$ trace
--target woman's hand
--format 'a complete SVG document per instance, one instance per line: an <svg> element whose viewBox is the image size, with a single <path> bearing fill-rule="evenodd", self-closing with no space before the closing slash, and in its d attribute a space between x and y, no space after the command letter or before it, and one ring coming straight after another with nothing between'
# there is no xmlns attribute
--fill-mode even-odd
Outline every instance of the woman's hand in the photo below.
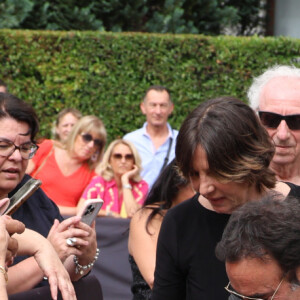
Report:
<svg viewBox="0 0 300 300"><path fill-rule="evenodd" d="M80 247L81 252L83 253L81 255L77 255L79 262L80 265L86 265L93 261L94 258L96 253L97 247L97 243L95 227L95 220L90 227L89 225L88 225L82 222L80 222L77 226L77 228L81 229L89 233L89 235L83 238L87 242L87 244Z"/></svg>
<svg viewBox="0 0 300 300"><path fill-rule="evenodd" d="M41 247L34 256L41 269L44 273L48 280L50 286L51 294L53 299L57 299L57 287L60 289L63 299L68 300L76 299L76 297L73 285L71 281L68 273L51 244L46 240L47 244Z"/></svg>
<svg viewBox="0 0 300 300"><path fill-rule="evenodd" d="M126 212L128 217L131 218L134 214L140 207L140 204L137 203L133 195L132 190L129 185L129 189L127 186L129 184L129 180L137 174L138 174L138 169L136 165L133 165L133 169L123 174L121 178L122 185L123 191L123 199L125 207Z"/></svg>
<svg viewBox="0 0 300 300"><path fill-rule="evenodd" d="M72 279L73 280L77 280L83 275L75 273L75 265L73 261L73 255L76 255L78 259L80 265L86 265L92 262L96 254L97 244L96 234L95 227L95 222L90 226L80 221L80 217L76 216L65 220L60 223L56 219L49 233L48 239L54 247L60 258L62 260ZM66 241L70 238L75 238L74 245L68 245Z"/></svg>
<svg viewBox="0 0 300 300"><path fill-rule="evenodd" d="M75 292L68 273L50 242L38 233L32 230L26 229L23 234L15 236L18 241L19 245L19 249L18 254L23 255L33 255L40 268L44 274L48 279L50 286L51 295L53 299L57 299L57 294L58 288L60 289L62 296L64 300L71 300L76 299Z"/></svg>
<svg viewBox="0 0 300 300"><path fill-rule="evenodd" d="M0 219L0 264L1 268L6 268L5 262L6 260L6 255L8 243L9 238L10 238L8 233L6 229L6 225L5 222L1 216ZM0 298L4 300L9 299L7 298L6 283L7 275L3 274L0 274L1 278L0 279Z"/></svg>
<svg viewBox="0 0 300 300"><path fill-rule="evenodd" d="M18 248L18 243L16 239L12 237L11 236L16 233L19 234L23 233L25 229L25 225L21 222L17 220L13 220L10 216L5 215L0 217L0 219L4 222L6 230L8 234L8 241L6 254L6 258L5 260L8 267L13 262L13 258L16 256Z"/></svg>
<svg viewBox="0 0 300 300"><path fill-rule="evenodd" d="M81 256L85 248L84 246L88 246L90 244L86 238L91 234L88 230L82 229L82 226L80 226L80 217L75 216L67 219L59 223L59 221L55 220L54 224L51 229L49 233L47 238L51 243L62 261L63 262L71 255ZM67 244L67 238L76 238L75 247Z"/></svg>
<svg viewBox="0 0 300 300"><path fill-rule="evenodd" d="M3 265L7 262L6 251L7 253L8 243L10 237L6 229L6 225L4 220L1 216L0 218L0 264L2 267L6 267Z"/></svg>
<svg viewBox="0 0 300 300"><path fill-rule="evenodd" d="M129 180L134 177L134 176L138 174L138 167L134 164L132 169L123 174L121 178L122 184L123 185L129 184Z"/></svg>

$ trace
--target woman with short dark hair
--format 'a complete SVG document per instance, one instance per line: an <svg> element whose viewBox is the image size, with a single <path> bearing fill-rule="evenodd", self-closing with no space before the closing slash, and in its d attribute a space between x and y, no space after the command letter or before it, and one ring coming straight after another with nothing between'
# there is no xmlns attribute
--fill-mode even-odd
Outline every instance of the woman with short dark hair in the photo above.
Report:
<svg viewBox="0 0 300 300"><path fill-rule="evenodd" d="M300 196L299 187L281 182L276 183L275 174L268 168L274 153L274 145L253 110L241 101L232 97L221 97L201 103L185 120L179 132L176 148L176 157L178 165L186 178L191 178L199 192L196 196L169 210L163 221L158 239L155 278L152 299L193 299L214 300L227 299L228 295L224 289L228 281L224 264L217 260L214 253L215 247L221 237L230 215L233 211L248 201L256 201L266 194L275 190L285 195Z"/></svg>
<svg viewBox="0 0 300 300"><path fill-rule="evenodd" d="M76 281L89 272L98 256L95 228L82 223L79 217L72 217L64 221L56 205L47 197L40 187L36 192L13 213L12 218L24 223L27 228L35 231L46 238L45 245L50 244L47 259L43 259L41 264L46 271L50 261L56 259L64 264L61 268L69 279L70 285L58 277L53 279L53 275L49 276L49 283L56 285L58 280L58 285L62 285L62 291L66 290L67 296L63 299L74 299L74 292L67 270L72 280ZM31 178L25 173L29 160L33 157L38 147L35 143L35 137L40 127L34 110L30 105L10 94L0 93L0 199L10 197ZM8 293L15 293L30 289L41 283L48 283L42 278L46 275L42 272L33 258L21 256L14 259L14 265L8 269L9 282L7 286ZM27 248L34 250L36 244L32 238ZM58 274L56 270L52 268L51 273ZM22 240L20 244L24 245Z"/></svg>

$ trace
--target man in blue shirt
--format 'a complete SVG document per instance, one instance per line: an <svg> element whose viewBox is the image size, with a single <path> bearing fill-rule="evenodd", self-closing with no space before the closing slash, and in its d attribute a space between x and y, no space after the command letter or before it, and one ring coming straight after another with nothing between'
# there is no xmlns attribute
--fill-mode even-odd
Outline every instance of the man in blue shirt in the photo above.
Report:
<svg viewBox="0 0 300 300"><path fill-rule="evenodd" d="M146 117L146 121L141 129L139 129L125 135L123 138L133 143L141 156L143 169L142 174L143 179L149 184L149 189L150 189L162 169L166 164L174 159L175 155L175 148L178 131L171 128L167 121L175 106L171 100L169 91L164 86L152 86L147 89L143 102L140 105L141 111Z"/></svg>

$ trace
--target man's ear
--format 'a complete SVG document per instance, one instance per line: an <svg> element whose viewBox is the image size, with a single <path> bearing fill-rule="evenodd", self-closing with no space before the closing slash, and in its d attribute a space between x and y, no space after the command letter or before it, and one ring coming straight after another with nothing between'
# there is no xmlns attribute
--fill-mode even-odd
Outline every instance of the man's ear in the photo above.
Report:
<svg viewBox="0 0 300 300"><path fill-rule="evenodd" d="M143 114L145 115L146 113L145 105L144 101L140 103L140 108Z"/></svg>
<svg viewBox="0 0 300 300"><path fill-rule="evenodd" d="M170 111L169 112L169 116L171 116L173 112L174 108L174 104L175 103L171 102Z"/></svg>

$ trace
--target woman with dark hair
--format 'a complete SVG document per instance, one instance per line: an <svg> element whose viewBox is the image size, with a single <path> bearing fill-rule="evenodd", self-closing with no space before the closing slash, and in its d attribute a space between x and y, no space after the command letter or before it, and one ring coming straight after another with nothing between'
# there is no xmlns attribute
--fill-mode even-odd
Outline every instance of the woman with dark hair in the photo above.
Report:
<svg viewBox="0 0 300 300"><path fill-rule="evenodd" d="M163 218L168 209L193 196L195 193L190 182L179 174L175 160L173 160L162 172L155 182L143 206L133 217L130 224L129 240L128 245L130 255L129 258L133 275L132 292L135 299L151 299L151 290L153 286L156 250L157 239Z"/></svg>
<svg viewBox="0 0 300 300"><path fill-rule="evenodd" d="M231 213L246 202L257 201L266 194L276 191L286 195L300 196L299 187L281 182L276 183L275 174L268 168L274 153L274 145L253 110L241 101L232 97L221 97L201 103L185 120L178 134L176 149L176 159L179 167L186 179L193 178L197 183L199 192L192 198L169 210L163 221L158 239L154 286L152 299L193 299L214 300L227 299L229 295L224 289L228 282L224 264L217 260L214 253L215 247L221 236Z"/></svg>
<svg viewBox="0 0 300 300"><path fill-rule="evenodd" d="M64 221L56 205L47 197L40 187L28 200L19 207L12 217L24 223L26 227L35 231L47 239L44 244L49 244L48 259L42 259L42 265L46 269L49 260L57 258L58 262L63 263L61 267L70 279L66 271L67 270L72 280L76 281L89 272L98 255L96 236L94 228L82 223L79 217L72 217ZM38 147L35 143L35 137L38 131L39 125L35 112L30 105L10 94L0 93L0 199L10 197L31 178L25 174L28 162L35 154ZM9 293L21 292L32 288L41 282L48 283L42 278L45 276L34 259L30 257L16 257L13 265L8 270L9 281L7 287ZM64 288L68 287L65 281L59 278L55 281ZM74 291L65 299L71 299L75 298ZM33 251L35 244L32 238L30 245ZM50 284L54 282L52 278L48 276ZM52 268L52 272L56 274L56 270Z"/></svg>

